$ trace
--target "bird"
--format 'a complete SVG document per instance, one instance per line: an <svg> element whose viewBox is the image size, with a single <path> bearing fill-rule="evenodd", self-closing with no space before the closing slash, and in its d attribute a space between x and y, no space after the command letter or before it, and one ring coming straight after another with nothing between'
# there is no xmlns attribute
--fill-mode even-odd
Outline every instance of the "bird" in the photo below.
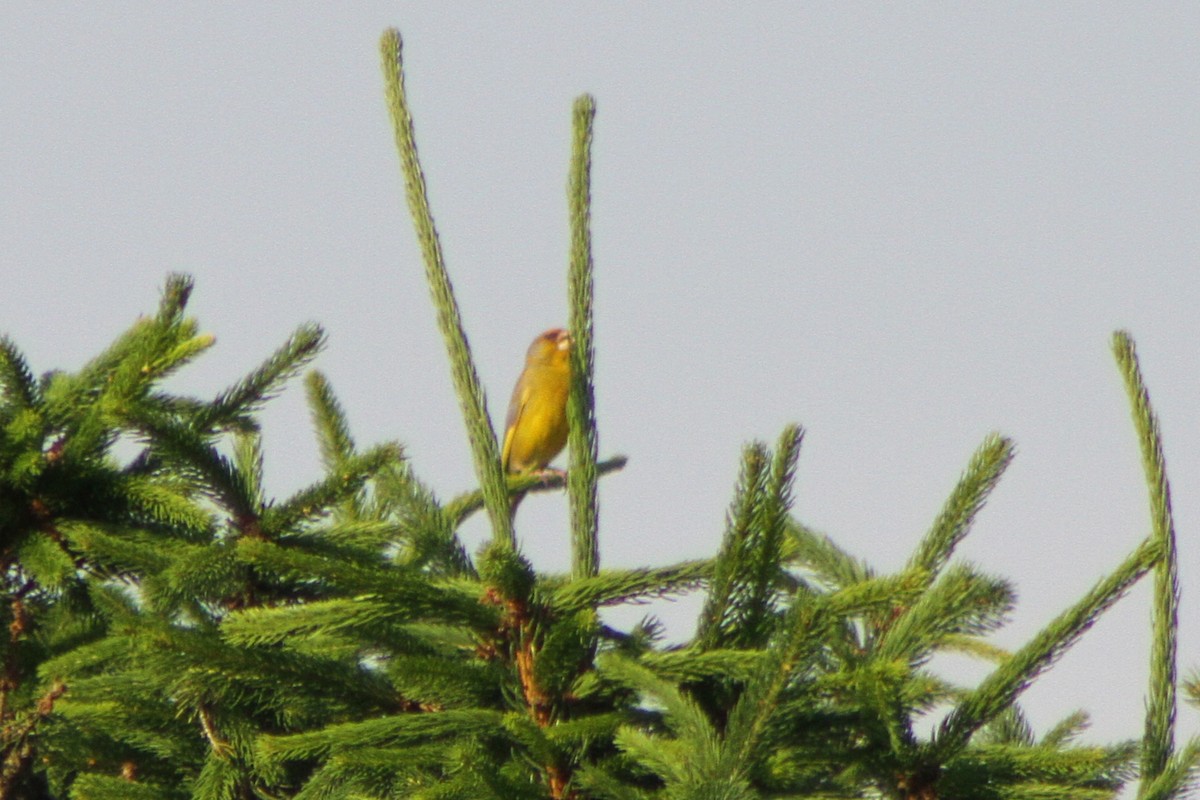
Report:
<svg viewBox="0 0 1200 800"><path fill-rule="evenodd" d="M507 413L501 458L503 468L506 474L530 474L545 471L548 465L564 448L568 436L567 405L571 374L570 365L571 336L564 328L552 328L537 336L528 348L524 368L515 385ZM514 515L522 494L513 497L510 514Z"/></svg>
<svg viewBox="0 0 1200 800"><path fill-rule="evenodd" d="M537 336L528 348L524 368L515 385L507 413L501 461L507 474L525 474L543 470L562 450L567 440L568 428L566 406L570 383L570 334L562 328L552 328Z"/></svg>

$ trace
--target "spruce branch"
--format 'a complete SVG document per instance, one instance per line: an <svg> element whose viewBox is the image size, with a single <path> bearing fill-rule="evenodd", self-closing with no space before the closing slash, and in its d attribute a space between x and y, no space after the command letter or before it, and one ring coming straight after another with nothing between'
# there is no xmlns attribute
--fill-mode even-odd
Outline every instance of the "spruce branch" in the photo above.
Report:
<svg viewBox="0 0 1200 800"><path fill-rule="evenodd" d="M983 641L976 637L957 634L950 634L943 638L939 651L947 653L958 653L996 664L1005 663L1012 655L1010 651L987 642Z"/></svg>
<svg viewBox="0 0 1200 800"><path fill-rule="evenodd" d="M709 600L704 610L697 639L706 647L729 645L746 646L764 642L774 630L777 614L777 603L784 586L783 562L787 548L786 536L790 525L789 512L792 501L792 487L803 431L799 426L788 425L782 433L773 458L764 445L756 444L746 449L733 505L729 514L726 535L711 586Z"/></svg>
<svg viewBox="0 0 1200 800"><path fill-rule="evenodd" d="M81 411L86 410L99 414L104 404L113 406L134 396L149 380L149 364L162 353L164 347L178 343L170 326L164 325L157 320L143 317L139 319L102 352L88 361L81 370L72 375L57 373L52 375L45 389L45 396L54 421L80 417ZM76 423L80 429L85 425Z"/></svg>
<svg viewBox="0 0 1200 800"><path fill-rule="evenodd" d="M1139 444L1149 496L1153 538L1160 544L1162 559L1155 569L1153 596L1150 684L1141 754L1141 774L1143 783L1153 781L1165 768L1174 750L1174 731L1177 706L1176 691L1177 640L1179 592L1176 542L1169 485L1158 420L1153 410L1141 372L1134 342L1128 333L1120 331L1113 335L1112 347L1126 387Z"/></svg>
<svg viewBox="0 0 1200 800"><path fill-rule="evenodd" d="M924 538L909 563L909 567L924 570L928 576L927 581L932 582L948 561L957 545L967 534L976 516L1012 459L1014 454L1012 442L996 433L987 437L974 454L966 470L940 512L931 529Z"/></svg>
<svg viewBox="0 0 1200 800"><path fill-rule="evenodd" d="M976 636L999 628L1014 605L1016 592L1008 581L983 574L965 563L950 568L911 605L892 621L878 640L876 655L885 660L900 659L916 665L924 662L948 635Z"/></svg>
<svg viewBox="0 0 1200 800"><path fill-rule="evenodd" d="M554 723L567 718L572 710L572 688L581 673L590 666L598 633L598 619L594 610L589 608L567 614L539 615L546 621L538 626L542 629L535 632L536 649L534 655L532 676L533 682L550 702Z"/></svg>
<svg viewBox="0 0 1200 800"><path fill-rule="evenodd" d="M138 580L142 575L156 573L167 569L180 554L172 541L137 528L94 521L63 520L58 527L66 541L86 559L89 569L97 575L108 577L119 576L130 581Z"/></svg>
<svg viewBox="0 0 1200 800"><path fill-rule="evenodd" d="M792 592L794 596L821 596L829 604L830 610L841 618L845 635L838 638L856 642L854 649L859 655L864 652L857 642L857 636L851 633L856 630L859 618L889 613L898 607L916 603L920 597L923 575L918 572L903 571L894 575L880 576L850 585L827 594L821 594L803 582L797 584ZM840 645L847 642L839 641Z"/></svg>
<svg viewBox="0 0 1200 800"><path fill-rule="evenodd" d="M338 594L351 596L362 602L378 602L389 613L400 616L408 615L414 620L429 619L470 624L482 630L495 625L496 617L492 609L478 602L478 586L465 582L436 584L415 570L393 567L383 569L351 563L344 559L304 552L294 547L285 547L260 539L241 539L235 549L238 559L267 573L273 573L282 579L300 582L320 581L320 585L335 588Z"/></svg>
<svg viewBox="0 0 1200 800"><path fill-rule="evenodd" d="M36 381L25 358L12 340L6 336L0 336L0 391L6 404L10 403L21 409L32 408L40 402L40 392Z"/></svg>
<svg viewBox="0 0 1200 800"><path fill-rule="evenodd" d="M336 520L327 525L312 527L286 537L289 541L315 545L323 544L330 549L344 548L343 552L364 554L369 553L382 561L387 548L398 540L402 535L400 523L389 519L356 519Z"/></svg>
<svg viewBox="0 0 1200 800"><path fill-rule="evenodd" d="M305 379L305 387L311 415L317 434L323 465L328 472L341 471L343 463L355 453L355 443L350 431L346 413L335 395L327 378L323 373L315 370L308 373Z"/></svg>
<svg viewBox="0 0 1200 800"><path fill-rule="evenodd" d="M568 483L572 536L572 575L576 578L594 577L599 569L597 488L598 440L594 407L593 286L593 268L590 225L590 185L592 126L595 114L595 100L589 95L583 95L575 101L573 112L573 144L568 191L570 213L571 247L568 286L570 300L569 327L572 338L571 359L571 383L568 398L569 440L569 471Z"/></svg>
<svg viewBox="0 0 1200 800"><path fill-rule="evenodd" d="M716 678L744 683L757 674L766 655L762 650L737 650L725 648L701 652L691 648L677 650L651 651L641 657L641 662L652 670L659 677L681 683L696 682Z"/></svg>
<svg viewBox="0 0 1200 800"><path fill-rule="evenodd" d="M114 437L114 420L128 413L129 407L148 395L152 384L211 346L212 336L197 335L195 320L184 318L183 313L191 288L191 279L181 275L170 275L167 281L157 316L140 318L112 344L75 374L53 373L45 380L41 392L25 393L31 401L42 394L46 415L52 425L63 429L62 453L65 460L84 459L103 453ZM23 362L11 346L0 357L8 366L0 365L0 383L29 383L21 374Z"/></svg>
<svg viewBox="0 0 1200 800"><path fill-rule="evenodd" d="M472 450L474 465L492 524L494 538L515 547L516 543L509 514L509 502L497 439L488 414L485 394L472 360L470 350L432 216L423 173L418 158L413 121L407 104L402 64L402 42L398 30L390 29L384 33L381 41L382 61L387 101L404 175L406 195L425 263L426 276L437 313L438 324L448 351L453 381L465 422Z"/></svg>
<svg viewBox="0 0 1200 800"><path fill-rule="evenodd" d="M773 628L773 619L777 600L780 594L786 531L793 500L793 487L800 448L805 431L797 425L788 425L781 434L772 461L770 475L758 509L755 524L758 534L750 552L749 571L743 578L745 582L739 600L739 610L742 617L741 624L744 628L759 627L764 634Z"/></svg>
<svg viewBox="0 0 1200 800"><path fill-rule="evenodd" d="M982 728L976 738L975 744L983 746L995 746L1018 745L1024 747L1031 747L1037 742L1032 726L1018 704L1015 703Z"/></svg>
<svg viewBox="0 0 1200 800"><path fill-rule="evenodd" d="M219 606L231 608L249 601L254 596L254 585L228 548L215 548L211 545L177 544L170 553L170 561L166 567L141 579L141 588L149 609L164 616L190 606L199 618L209 620L214 616L214 609ZM94 546L101 547L106 543L93 534L91 538ZM119 552L115 555L128 558L128 554Z"/></svg>
<svg viewBox="0 0 1200 800"><path fill-rule="evenodd" d="M255 784L247 773L245 765L230 753L223 752L213 745L210 750L192 788L192 800L261 800L283 800L279 795L267 792Z"/></svg>
<svg viewBox="0 0 1200 800"><path fill-rule="evenodd" d="M618 711L602 712L561 721L549 729L541 729L541 733L549 743L558 747L585 748L591 744L610 739L620 726L628 722L629 716L623 710Z"/></svg>
<svg viewBox="0 0 1200 800"><path fill-rule="evenodd" d="M255 484L246 484L247 475L209 442L213 437L202 434L193 426L146 408L138 408L124 423L139 434L154 458L160 458L174 469L176 474L190 478L200 490L222 506L236 520L256 518L261 507Z"/></svg>
<svg viewBox="0 0 1200 800"><path fill-rule="evenodd" d="M169 273L163 288L158 310L156 317L159 324L166 327L180 323L194 287L194 281L192 277L183 273Z"/></svg>
<svg viewBox="0 0 1200 800"><path fill-rule="evenodd" d="M1192 738L1182 750L1171 755L1164 763L1158 774L1152 777L1143 775L1139 785L1138 800L1181 800L1191 795L1196 787L1197 779L1197 770L1200 765L1200 738Z"/></svg>
<svg viewBox="0 0 1200 800"><path fill-rule="evenodd" d="M359 640L377 645L383 642L400 642L410 651L423 653L430 650L420 637L404 631L422 624L422 619L429 618L433 624L465 622L481 630L498 623L499 615L493 609L471 604L475 598L455 597L450 601L458 605L458 609L437 606L438 598L419 591L407 592L402 589L400 597L384 598L370 594L313 601L298 605L248 608L231 614L221 624L222 635L231 645L244 646L298 645L305 639L331 637Z"/></svg>
<svg viewBox="0 0 1200 800"><path fill-rule="evenodd" d="M637 691L662 709L664 724L686 747L689 762L680 763L665 757L667 748L660 737L636 736L632 729L624 729L624 749L636 751L644 765L653 768L665 777L686 780L689 774L715 775L720 758L721 744L720 736L702 709L669 681L658 676L646 667L630 659L612 654L605 654L598 660L598 667L605 678Z"/></svg>
<svg viewBox="0 0 1200 800"><path fill-rule="evenodd" d="M1006 742L973 746L948 764L936 787L939 796L948 798L993 797L1062 798L1072 800L1094 796L1112 798L1125 782L1133 753L1132 747L1077 747L1062 749L1024 742ZM1093 796L1089 791L1103 791ZM997 792L1000 783L1004 788Z"/></svg>
<svg viewBox="0 0 1200 800"><path fill-rule="evenodd" d="M506 476L507 490L511 493L532 493L551 491L562 488L568 480L565 476L555 473L546 474L517 474ZM444 510L452 526L456 528L469 517L485 505L482 490L472 490L454 498L446 504ZM617 455L596 464L597 473L601 476L624 469L628 459L624 456Z"/></svg>
<svg viewBox="0 0 1200 800"><path fill-rule="evenodd" d="M167 323L155 318L140 318L109 347L75 374L53 373L45 380L42 390L44 417L50 427L61 432L54 449L56 459L70 463L86 463L104 455L117 437L119 422L140 404L144 404L154 382L212 344L211 337L195 336L195 324L189 320L180 321L166 314Z"/></svg>
<svg viewBox="0 0 1200 800"><path fill-rule="evenodd" d="M499 712L481 709L444 710L436 714L404 714L332 725L317 731L285 735L265 735L258 738L257 756L268 764L325 757L336 751L388 744L394 746L416 745L429 741L484 736L494 733L503 723L504 716Z"/></svg>
<svg viewBox="0 0 1200 800"><path fill-rule="evenodd" d="M206 704L201 703L197 706L196 711L201 727L208 742L213 755L225 760L233 756L233 748L228 741L224 739L218 731L212 711Z"/></svg>
<svg viewBox="0 0 1200 800"><path fill-rule="evenodd" d="M88 566L73 550L69 538L64 534L60 525L54 525L52 534L28 536L22 539L15 549L16 556L23 572L39 587L54 591L62 591L76 579L79 569Z"/></svg>
<svg viewBox="0 0 1200 800"><path fill-rule="evenodd" d="M67 686L62 680L56 680L21 719L6 724L3 731L3 757L0 761L0 798L16 797L12 794L14 785L35 755L34 747L30 740L39 724L54 712L55 704L67 691Z"/></svg>
<svg viewBox="0 0 1200 800"><path fill-rule="evenodd" d="M439 711L449 707L466 707L496 704L499 700L498 683L506 679L500 665L465 655L440 653L433 655L413 655L400 652L391 656L387 664L388 678L412 710Z"/></svg>
<svg viewBox="0 0 1200 800"><path fill-rule="evenodd" d="M373 513L395 520L402 532L403 549L397 554L400 561L411 566L424 568L434 575L440 574L476 578L477 574L474 566L455 530L456 522L438 502L433 492L416 478L410 464L398 461L380 472L373 485ZM476 491L475 496L482 506L482 494Z"/></svg>
<svg viewBox="0 0 1200 800"><path fill-rule="evenodd" d="M184 366L196 357L211 348L215 343L215 338L209 334L189 335L146 364L141 368L142 378L160 380Z"/></svg>
<svg viewBox="0 0 1200 800"><path fill-rule="evenodd" d="M119 777L90 773L83 773L71 784L71 796L80 800L163 800L167 798L172 799L181 797L176 786L159 785L153 782L134 781L124 776Z"/></svg>
<svg viewBox="0 0 1200 800"><path fill-rule="evenodd" d="M651 795L645 791L634 788L622 782L609 772L602 768L588 764L575 772L576 783L583 789L600 800L650 800Z"/></svg>
<svg viewBox="0 0 1200 800"><path fill-rule="evenodd" d="M206 431L228 427L254 427L248 416L276 393L282 384L297 374L325 345L325 335L321 326L309 323L298 328L285 343L262 364L248 375L221 393L191 421L198 431Z"/></svg>
<svg viewBox="0 0 1200 800"><path fill-rule="evenodd" d="M262 448L262 438L258 431L238 431L233 438L233 452L232 465L238 476L240 484L251 507L257 510L265 507L266 501L264 490L264 454Z"/></svg>
<svg viewBox="0 0 1200 800"><path fill-rule="evenodd" d="M551 604L557 612L570 613L584 609L638 602L684 592L696 587L711 575L714 564L708 560L696 560L665 567L602 571L591 577L573 580L558 588L552 594Z"/></svg>
<svg viewBox="0 0 1200 800"><path fill-rule="evenodd" d="M784 546L787 561L803 566L814 578L834 589L843 588L872 579L875 573L868 564L844 551L826 535L814 531L793 518L787 523L791 541Z"/></svg>
<svg viewBox="0 0 1200 800"><path fill-rule="evenodd" d="M398 463L403 457L398 444L384 444L344 459L336 470L332 470L325 478L299 491L286 501L268 508L263 515L263 528L278 535L305 521L326 515L333 506L347 501L357 495L371 478L388 466Z"/></svg>
<svg viewBox="0 0 1200 800"><path fill-rule="evenodd" d="M213 533L214 517L211 508L197 502L188 483L174 476L164 475L145 477L127 472L114 485L114 506L121 509L120 518L122 522L132 522L158 529L172 536L193 540L207 540Z"/></svg>
<svg viewBox="0 0 1200 800"><path fill-rule="evenodd" d="M729 713L722 756L722 773L747 777L755 760L770 720L777 712L781 694L797 674L801 674L809 668L812 660L823 646L835 617L830 603L837 593L827 598L800 591L792 599L790 608L781 625L779 635L771 642L761 666Z"/></svg>
<svg viewBox="0 0 1200 800"><path fill-rule="evenodd" d="M709 587L709 595L702 612L695 640L703 650L723 646L727 627L732 616L738 577L739 553L747 549L746 541L751 536L754 513L764 489L769 453L760 441L744 447L741 466L731 506L727 515L724 542L716 560L716 570Z"/></svg>
<svg viewBox="0 0 1200 800"><path fill-rule="evenodd" d="M1089 593L1072 607L1066 610L965 696L942 722L931 748L939 761L943 762L966 747L972 734L1011 705L1025 688L1043 671L1053 664L1089 627L1161 558L1161 543L1151 537L1145 541L1112 573L1097 583Z"/></svg>

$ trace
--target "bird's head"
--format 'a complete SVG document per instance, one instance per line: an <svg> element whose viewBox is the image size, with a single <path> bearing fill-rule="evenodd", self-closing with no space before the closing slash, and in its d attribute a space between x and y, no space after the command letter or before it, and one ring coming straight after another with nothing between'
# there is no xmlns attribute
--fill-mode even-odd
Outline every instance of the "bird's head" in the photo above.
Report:
<svg viewBox="0 0 1200 800"><path fill-rule="evenodd" d="M568 364L571 345L571 338L569 332L560 328L554 328L541 333L531 344L527 352L527 364L560 365Z"/></svg>

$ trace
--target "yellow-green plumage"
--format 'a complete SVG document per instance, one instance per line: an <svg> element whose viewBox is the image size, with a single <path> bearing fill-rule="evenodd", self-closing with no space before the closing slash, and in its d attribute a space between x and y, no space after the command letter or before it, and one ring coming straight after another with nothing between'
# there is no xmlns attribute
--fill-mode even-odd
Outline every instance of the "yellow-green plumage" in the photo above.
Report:
<svg viewBox="0 0 1200 800"><path fill-rule="evenodd" d="M568 433L566 407L570 381L570 335L563 329L550 329L536 338L527 351L525 367L515 386L508 410L502 452L502 461L506 473L526 473L544 469L561 451L565 445Z"/></svg>

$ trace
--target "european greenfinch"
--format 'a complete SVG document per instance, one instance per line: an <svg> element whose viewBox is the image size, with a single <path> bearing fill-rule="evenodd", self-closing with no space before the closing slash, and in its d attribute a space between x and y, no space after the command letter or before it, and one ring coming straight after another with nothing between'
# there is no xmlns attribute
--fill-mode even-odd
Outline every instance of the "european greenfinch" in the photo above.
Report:
<svg viewBox="0 0 1200 800"><path fill-rule="evenodd" d="M529 473L543 470L562 450L569 435L566 408L570 382L570 356L571 338L566 330L556 328L545 331L534 340L528 349L524 368L514 388L507 415L502 451L502 463L506 473Z"/></svg>

